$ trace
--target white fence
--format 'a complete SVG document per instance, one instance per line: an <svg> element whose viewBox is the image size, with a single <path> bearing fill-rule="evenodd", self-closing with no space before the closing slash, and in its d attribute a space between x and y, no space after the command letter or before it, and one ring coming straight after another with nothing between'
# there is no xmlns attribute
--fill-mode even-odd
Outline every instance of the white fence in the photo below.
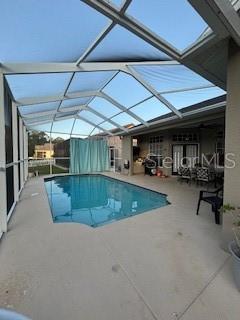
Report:
<svg viewBox="0 0 240 320"><path fill-rule="evenodd" d="M50 165L55 165L56 161L56 159L31 159L30 161L29 159L28 166L31 167L43 166Z"/></svg>

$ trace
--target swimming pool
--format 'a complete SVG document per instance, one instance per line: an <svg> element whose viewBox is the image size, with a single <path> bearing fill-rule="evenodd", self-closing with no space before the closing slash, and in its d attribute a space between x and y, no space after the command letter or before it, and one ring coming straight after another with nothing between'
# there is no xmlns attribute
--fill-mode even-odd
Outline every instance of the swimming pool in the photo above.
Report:
<svg viewBox="0 0 240 320"><path fill-rule="evenodd" d="M64 222L73 222L85 224L94 228L116 221L140 214L147 211L161 207L166 206L168 203L166 195L111 178L101 175L74 175L70 176L62 176L45 179L45 185L51 209L53 221L57 223Z"/></svg>

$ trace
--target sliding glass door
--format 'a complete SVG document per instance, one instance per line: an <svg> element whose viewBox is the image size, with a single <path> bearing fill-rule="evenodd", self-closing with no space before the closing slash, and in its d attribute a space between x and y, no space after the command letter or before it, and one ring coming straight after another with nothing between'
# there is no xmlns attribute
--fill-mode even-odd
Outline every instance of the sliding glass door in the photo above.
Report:
<svg viewBox="0 0 240 320"><path fill-rule="evenodd" d="M172 153L173 161L172 170L172 174L177 174L178 170L181 165L185 165L190 167L194 167L197 161L198 153L198 145L196 144L176 144L172 146Z"/></svg>

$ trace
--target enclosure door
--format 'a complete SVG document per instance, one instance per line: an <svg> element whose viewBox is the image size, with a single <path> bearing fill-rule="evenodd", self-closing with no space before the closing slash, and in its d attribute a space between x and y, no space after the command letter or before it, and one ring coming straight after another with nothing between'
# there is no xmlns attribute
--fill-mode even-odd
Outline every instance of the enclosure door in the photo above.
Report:
<svg viewBox="0 0 240 320"><path fill-rule="evenodd" d="M119 148L115 148L114 146L110 146L109 151L109 159L110 171L115 172L120 172L121 170L122 161L121 154L121 149Z"/></svg>
<svg viewBox="0 0 240 320"><path fill-rule="evenodd" d="M115 169L115 151L114 147L110 147L109 150L109 155L110 167L110 171L113 171L114 173Z"/></svg>
<svg viewBox="0 0 240 320"><path fill-rule="evenodd" d="M179 168L182 162L181 162L183 158L184 154L183 156L184 146L179 144L177 145L173 145L173 165L172 172L173 174L177 174Z"/></svg>

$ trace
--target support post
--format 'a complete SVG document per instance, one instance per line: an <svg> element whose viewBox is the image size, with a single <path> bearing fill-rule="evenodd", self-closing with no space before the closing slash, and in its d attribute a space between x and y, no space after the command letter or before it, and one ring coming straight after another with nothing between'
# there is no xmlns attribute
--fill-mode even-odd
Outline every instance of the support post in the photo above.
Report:
<svg viewBox="0 0 240 320"><path fill-rule="evenodd" d="M240 207L240 146L239 142L240 136L240 92L239 88L240 78L240 48L232 42L230 42L229 47L228 74L227 72L227 98L225 131L225 157L233 159L235 163L233 167L228 166L232 164L227 160L225 164L224 187L224 204L229 203L236 207ZM225 214L223 217L223 247L226 248L228 243L233 237L232 229L233 227L232 223L233 223L231 215Z"/></svg>
<svg viewBox="0 0 240 320"><path fill-rule="evenodd" d="M52 154L51 156L52 152L52 137L50 133L50 142L49 140L50 144L50 175L54 174L53 173L52 166Z"/></svg>
<svg viewBox="0 0 240 320"><path fill-rule="evenodd" d="M24 181L27 181L28 175L28 133L26 129L26 127L24 124L23 129L23 136L24 150L23 154L24 160Z"/></svg>
<svg viewBox="0 0 240 320"><path fill-rule="evenodd" d="M0 196L0 234L4 232L7 232L7 204L6 183L6 164L5 143L5 115L4 111L5 107L4 82L4 77L2 73L0 73L0 151L1 149L0 156L0 191L1 189Z"/></svg>
<svg viewBox="0 0 240 320"><path fill-rule="evenodd" d="M122 173L125 174L132 175L133 173L133 149L132 140L132 136L123 136L122 141ZM126 162L127 164L127 160L129 163L129 167L127 170L125 167Z"/></svg>
<svg viewBox="0 0 240 320"><path fill-rule="evenodd" d="M24 147L23 142L24 144L23 133L23 122L21 118L19 116L19 141L20 147L19 145L20 155L20 185L22 189L24 182L24 161L23 163L24 156L23 151Z"/></svg>

